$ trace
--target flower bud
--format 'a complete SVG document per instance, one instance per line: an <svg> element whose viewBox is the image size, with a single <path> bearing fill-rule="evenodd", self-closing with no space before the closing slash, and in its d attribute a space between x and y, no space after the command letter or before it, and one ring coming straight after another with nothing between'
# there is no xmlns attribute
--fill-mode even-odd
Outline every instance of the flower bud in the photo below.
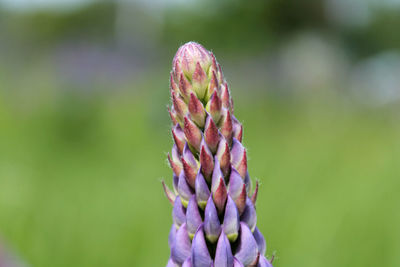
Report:
<svg viewBox="0 0 400 267"><path fill-rule="evenodd" d="M212 153L216 153L220 138L218 129L211 116L209 116L211 115L207 116L204 131L204 138L206 143L210 149Z"/></svg>
<svg viewBox="0 0 400 267"><path fill-rule="evenodd" d="M199 172L196 178L195 183L195 191L197 203L199 207L203 210L204 210L208 200L210 196L210 192L207 184L201 172Z"/></svg>
<svg viewBox="0 0 400 267"><path fill-rule="evenodd" d="M252 234L252 233L246 224L242 222L240 225L240 235L238 247L235 256L244 266L250 266L256 262L257 261L258 253L258 249L257 244Z"/></svg>
<svg viewBox="0 0 400 267"><path fill-rule="evenodd" d="M193 194L189 201L187 208L186 215L186 221L188 233L190 238L193 239L195 233L202 222L202 220L198 207L196 200L196 196L194 195Z"/></svg>
<svg viewBox="0 0 400 267"><path fill-rule="evenodd" d="M202 138L202 133L201 131L195 123L187 116L185 116L184 119L184 132L188 143L197 151L199 151Z"/></svg>
<svg viewBox="0 0 400 267"><path fill-rule="evenodd" d="M217 210L211 197L210 197L207 203L204 214L204 229L206 236L207 240L208 240L212 243L216 242L221 232L221 227L218 216Z"/></svg>
<svg viewBox="0 0 400 267"><path fill-rule="evenodd" d="M204 237L204 233L203 226L200 226L193 239L192 243L191 256L192 266L195 267L203 267L212 266L212 260Z"/></svg>
<svg viewBox="0 0 400 267"><path fill-rule="evenodd" d="M220 237L219 237L216 249L214 262L214 266L223 267L233 267L233 261L234 261L231 249L230 243L228 239L224 233L221 233Z"/></svg>
<svg viewBox="0 0 400 267"><path fill-rule="evenodd" d="M191 243L188 234L186 224L185 222L178 230L175 237L175 241L173 246L171 250L171 257L173 261L180 265L182 265L185 260L190 256L191 252Z"/></svg>
<svg viewBox="0 0 400 267"><path fill-rule="evenodd" d="M181 200L179 196L177 196L174 203L172 215L173 219L173 221L177 229L179 229L180 228L182 224L186 222L186 219L185 210L182 204Z"/></svg>

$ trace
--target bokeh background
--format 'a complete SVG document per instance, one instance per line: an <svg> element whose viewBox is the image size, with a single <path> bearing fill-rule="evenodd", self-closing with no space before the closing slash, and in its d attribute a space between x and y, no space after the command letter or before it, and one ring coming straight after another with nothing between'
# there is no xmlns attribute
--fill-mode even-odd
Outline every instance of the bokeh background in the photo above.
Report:
<svg viewBox="0 0 400 267"><path fill-rule="evenodd" d="M239 0L203 1L163 0L145 1L0 0L0 237L4 246L13 251L29 266L42 267L101 266L165 266L169 253L167 237L171 222L171 208L162 191L160 181L163 177L170 183L172 173L166 163L166 153L171 149L170 122L165 108L169 103L168 79L173 56L179 45L195 39L214 52L222 66L235 100L235 114L245 125L244 143L248 149L250 176L261 181L258 205L258 224L267 239L269 257L276 252L274 267L400 266L400 33L400 0L285 0L251 1Z"/></svg>

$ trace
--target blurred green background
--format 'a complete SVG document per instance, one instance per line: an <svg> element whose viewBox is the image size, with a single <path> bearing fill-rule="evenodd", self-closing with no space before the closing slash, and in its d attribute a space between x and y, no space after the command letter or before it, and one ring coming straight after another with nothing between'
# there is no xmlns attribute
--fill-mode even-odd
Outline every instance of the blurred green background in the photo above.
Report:
<svg viewBox="0 0 400 267"><path fill-rule="evenodd" d="M177 48L186 41L195 40L214 52L222 66L235 100L235 114L245 125L244 143L248 149L250 176L261 181L258 204L258 226L266 237L269 257L276 250L275 267L400 266L400 212L400 35L396 32L400 25L400 2L395 0L337 0L201 1L101 1L1 0L0 9L0 239L31 267L98 266L164 266L169 256L167 238L171 222L171 208L162 191L160 180L164 177L170 184L172 173L166 162L166 154L171 148L170 126L166 108L169 103L168 82L171 61Z"/></svg>

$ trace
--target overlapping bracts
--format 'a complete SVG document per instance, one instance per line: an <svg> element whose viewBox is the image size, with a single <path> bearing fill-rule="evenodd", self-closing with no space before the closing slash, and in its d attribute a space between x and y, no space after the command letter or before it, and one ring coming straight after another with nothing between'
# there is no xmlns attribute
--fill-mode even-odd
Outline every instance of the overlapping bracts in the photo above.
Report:
<svg viewBox="0 0 400 267"><path fill-rule="evenodd" d="M243 128L233 114L233 104L228 86L221 69L213 54L197 43L189 42L179 48L174 58L170 81L170 88L172 104L169 111L173 125L172 130L174 144L168 159L173 172L173 191L163 183L165 192L173 207L173 223L169 236L169 243L171 254L167 267L177 266L188 267L234 267L245 266L272 267L271 263L265 258L266 244L263 236L257 227L257 217L255 207L258 189L258 183L251 194L251 181L248 174L246 150L242 144Z"/></svg>

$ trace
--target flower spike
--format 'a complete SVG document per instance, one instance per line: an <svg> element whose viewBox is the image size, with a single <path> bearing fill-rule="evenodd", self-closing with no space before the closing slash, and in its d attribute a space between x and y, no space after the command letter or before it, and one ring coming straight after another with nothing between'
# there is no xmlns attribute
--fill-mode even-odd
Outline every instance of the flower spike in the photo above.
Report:
<svg viewBox="0 0 400 267"><path fill-rule="evenodd" d="M221 68L214 55L198 43L189 42L179 48L173 60L169 84L172 103L168 110L172 123L172 135L174 144L172 150L168 155L169 164L173 172L173 191L162 181L164 191L168 199L173 205L172 213L173 223L168 238L171 254L166 267L272 267L271 262L265 258L266 242L257 225L257 218L255 206L260 185L256 182L254 191L251 191L251 181L248 170L246 150L242 143L243 135L243 126L234 115L233 102L229 88Z"/></svg>

